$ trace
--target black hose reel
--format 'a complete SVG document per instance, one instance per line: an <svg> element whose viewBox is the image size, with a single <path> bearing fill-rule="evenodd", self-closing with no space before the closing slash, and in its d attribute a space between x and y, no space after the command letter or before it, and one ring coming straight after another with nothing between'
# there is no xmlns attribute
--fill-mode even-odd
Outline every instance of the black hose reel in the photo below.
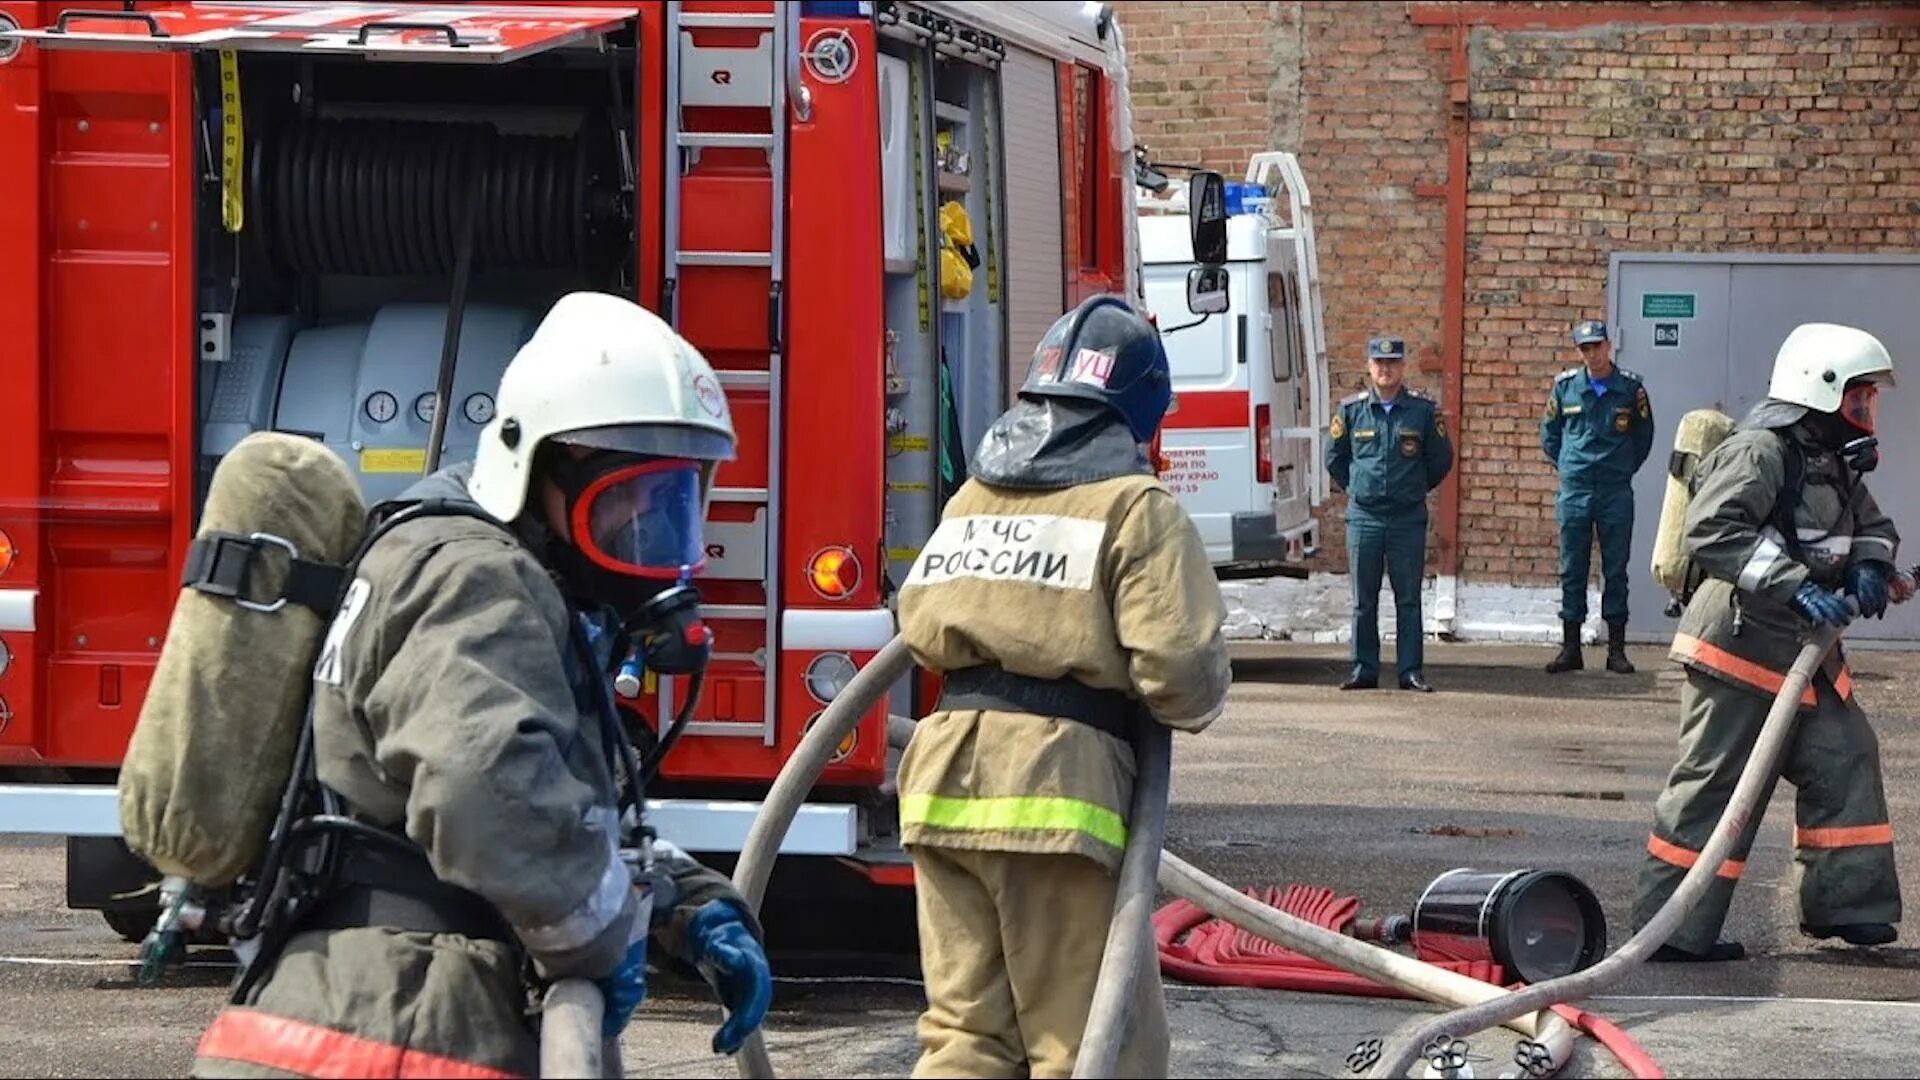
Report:
<svg viewBox="0 0 1920 1080"><path fill-rule="evenodd" d="M433 473L440 465L467 294L475 268L526 270L570 269L598 282L633 253L634 214L618 180L622 173L610 126L591 114L576 133L561 135L506 134L488 123L370 119L309 119L268 127L255 138L248 174L249 198L256 215L255 244L279 271L302 275L450 275L449 304L423 473Z"/></svg>
<svg viewBox="0 0 1920 1080"><path fill-rule="evenodd" d="M1607 933L1603 908L1591 888L1565 871L1528 869L1493 872L1461 867L1440 875L1425 889L1412 912L1413 943L1422 951L1466 961L1491 961L1500 964L1507 979L1535 983L1577 972L1598 963L1606 951Z"/></svg>
<svg viewBox="0 0 1920 1080"><path fill-rule="evenodd" d="M632 208L620 193L618 153L606 124L589 119L577 133L564 135L503 134L490 123L357 119L306 119L269 127L250 136L249 203L263 249L278 269L297 274L360 275L452 274L456 267L467 200L479 193L473 258L480 267L513 269L572 269L599 277L632 247Z"/></svg>

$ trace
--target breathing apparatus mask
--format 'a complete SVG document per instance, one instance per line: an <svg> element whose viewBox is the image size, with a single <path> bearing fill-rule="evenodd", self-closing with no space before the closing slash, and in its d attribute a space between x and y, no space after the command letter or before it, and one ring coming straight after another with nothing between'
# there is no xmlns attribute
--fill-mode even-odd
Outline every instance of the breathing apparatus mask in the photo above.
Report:
<svg viewBox="0 0 1920 1080"><path fill-rule="evenodd" d="M625 632L639 645L645 667L664 675L684 675L704 670L710 657L713 635L700 616L700 598L690 579L705 566L705 546L701 531L707 482L713 466L710 462L592 449L583 455L558 442L546 455L547 471L564 499L565 535L550 535L550 559L572 591L583 600L613 608Z"/></svg>
<svg viewBox="0 0 1920 1080"><path fill-rule="evenodd" d="M1879 462L1875 425L1877 414L1878 384L1871 380L1860 380L1849 385L1843 394L1839 411L1840 418L1855 431L1866 433L1846 440L1838 451L1857 473L1871 472Z"/></svg>

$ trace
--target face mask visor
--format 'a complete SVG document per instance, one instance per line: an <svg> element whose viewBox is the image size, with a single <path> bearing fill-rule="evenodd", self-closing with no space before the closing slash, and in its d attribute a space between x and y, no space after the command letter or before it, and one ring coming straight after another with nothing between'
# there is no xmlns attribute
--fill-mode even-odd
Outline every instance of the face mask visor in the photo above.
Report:
<svg viewBox="0 0 1920 1080"><path fill-rule="evenodd" d="M612 469L589 484L575 502L570 521L574 542L590 561L605 570L634 577L670 581L699 572L704 566L705 552L701 529L703 514L701 464L686 460L659 460Z"/></svg>
<svg viewBox="0 0 1920 1080"><path fill-rule="evenodd" d="M1864 381L1849 386L1844 393L1839 410L1841 417L1854 427L1868 434L1875 434L1879 388L1876 382Z"/></svg>

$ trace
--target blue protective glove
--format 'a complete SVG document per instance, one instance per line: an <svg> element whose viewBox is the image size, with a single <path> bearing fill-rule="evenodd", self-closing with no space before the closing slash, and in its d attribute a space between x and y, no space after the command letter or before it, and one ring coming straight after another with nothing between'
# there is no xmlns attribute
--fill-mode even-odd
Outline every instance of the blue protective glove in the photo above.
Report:
<svg viewBox="0 0 1920 1080"><path fill-rule="evenodd" d="M1873 561L1862 561L1850 565L1847 572L1848 591L1856 597L1862 617L1882 617L1887 608L1889 600L1888 570L1883 564Z"/></svg>
<svg viewBox="0 0 1920 1080"><path fill-rule="evenodd" d="M631 944L620 963L612 973L597 980L595 984L601 991L606 1000L602 1030L603 1038L611 1039L619 1035L646 994L646 973L647 939L643 937Z"/></svg>
<svg viewBox="0 0 1920 1080"><path fill-rule="evenodd" d="M1793 606L1816 625L1825 624L1841 627L1848 625L1852 618L1843 599L1838 594L1822 588L1810 581L1802 583L1792 599Z"/></svg>
<svg viewBox="0 0 1920 1080"><path fill-rule="evenodd" d="M737 905L728 900L712 900L697 910L687 926L688 948L696 967L714 988L730 1016L713 1037L712 1046L715 1053L735 1054L749 1034L761 1026L771 1001L771 971L764 950L744 920Z"/></svg>

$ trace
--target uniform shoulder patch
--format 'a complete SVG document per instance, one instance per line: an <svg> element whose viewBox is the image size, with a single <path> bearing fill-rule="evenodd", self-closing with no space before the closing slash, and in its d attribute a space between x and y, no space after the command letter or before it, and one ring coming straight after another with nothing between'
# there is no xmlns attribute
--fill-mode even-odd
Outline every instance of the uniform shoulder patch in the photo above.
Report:
<svg viewBox="0 0 1920 1080"><path fill-rule="evenodd" d="M1648 393L1643 385L1636 385L1635 392L1636 408L1641 419L1650 419L1650 401Z"/></svg>
<svg viewBox="0 0 1920 1080"><path fill-rule="evenodd" d="M1331 438L1337 440L1343 437L1345 433L1345 426L1344 413L1336 410L1331 417L1329 433Z"/></svg>

